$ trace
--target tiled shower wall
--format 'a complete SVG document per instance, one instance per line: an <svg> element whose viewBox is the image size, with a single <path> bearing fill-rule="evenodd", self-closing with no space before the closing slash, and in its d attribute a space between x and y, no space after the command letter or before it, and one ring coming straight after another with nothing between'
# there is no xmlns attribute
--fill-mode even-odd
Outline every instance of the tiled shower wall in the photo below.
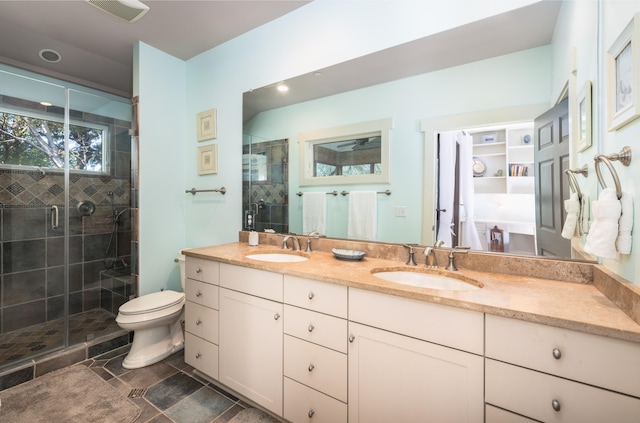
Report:
<svg viewBox="0 0 640 423"><path fill-rule="evenodd" d="M120 211L130 207L131 138L129 134L130 122L75 111L71 111L73 118L87 122L95 122L110 125L109 156L110 167L109 174L94 175L83 172L70 172L70 210L64 210L64 175L62 171L47 169L35 171L0 169L1 270L0 321L1 334L64 316L64 218L69 214L69 313L74 314L100 307L112 312L125 300L124 296L113 295L113 291L101 286L101 271L105 270L105 256L115 256L115 245L107 252L114 225L111 201L108 193L112 192L116 209ZM130 264L131 234L130 212L124 212L117 227L119 256ZM0 95L1 102L39 111L62 113L60 109L48 110L39 104ZM92 216L82 216L75 208L78 202L89 200L97 206ZM60 228L54 230L51 225L51 207L55 204L59 209Z"/></svg>
<svg viewBox="0 0 640 423"><path fill-rule="evenodd" d="M258 214L255 221L255 230L274 229L277 233L288 233L288 139L262 142L243 146L243 154L262 155L266 156L267 181L253 181L243 180L243 210L256 209L254 203L258 205ZM251 173L247 173L247 179Z"/></svg>

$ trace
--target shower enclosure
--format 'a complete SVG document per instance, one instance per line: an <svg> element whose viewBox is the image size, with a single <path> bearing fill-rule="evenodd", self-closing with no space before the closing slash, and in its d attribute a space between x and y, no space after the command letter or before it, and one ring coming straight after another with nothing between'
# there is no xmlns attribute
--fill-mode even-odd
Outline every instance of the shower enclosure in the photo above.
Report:
<svg viewBox="0 0 640 423"><path fill-rule="evenodd" d="M131 136L132 106L129 100L74 86L7 67L0 67L0 223L1 254L0 305L0 372L45 354L121 331L114 320L118 307L132 295L131 270L131 226L129 213L131 186Z"/></svg>

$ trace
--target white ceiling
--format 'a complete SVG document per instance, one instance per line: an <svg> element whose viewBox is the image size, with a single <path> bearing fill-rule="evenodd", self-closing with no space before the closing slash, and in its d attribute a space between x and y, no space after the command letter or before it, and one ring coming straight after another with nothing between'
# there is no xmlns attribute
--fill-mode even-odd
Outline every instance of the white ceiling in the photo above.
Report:
<svg viewBox="0 0 640 423"><path fill-rule="evenodd" d="M139 40L183 60L188 59L279 17L309 2L311 0L205 1L176 1L142 0L151 10L136 23L129 23L107 14L81 0L62 1L0 0L0 62L61 78L128 97L132 94L132 76L133 44ZM39 52L43 49L52 49L60 53L63 59L60 63L51 64L40 59Z"/></svg>

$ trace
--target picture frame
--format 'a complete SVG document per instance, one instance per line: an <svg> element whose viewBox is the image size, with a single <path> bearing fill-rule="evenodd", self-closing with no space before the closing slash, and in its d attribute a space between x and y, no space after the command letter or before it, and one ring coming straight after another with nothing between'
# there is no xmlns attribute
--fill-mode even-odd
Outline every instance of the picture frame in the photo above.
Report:
<svg viewBox="0 0 640 423"><path fill-rule="evenodd" d="M201 112L197 114L197 138L198 142L217 138L217 125L216 110L217 109L213 108L208 110Z"/></svg>
<svg viewBox="0 0 640 423"><path fill-rule="evenodd" d="M640 13L637 13L617 38L607 52L607 69L608 93L607 110L609 131L616 131L640 116L640 40Z"/></svg>
<svg viewBox="0 0 640 423"><path fill-rule="evenodd" d="M198 175L215 174L218 172L218 165L217 144L212 144L206 146L198 147L197 159L197 163Z"/></svg>
<svg viewBox="0 0 640 423"><path fill-rule="evenodd" d="M576 122L574 126L575 133L574 134L576 144L576 148L579 153L591 147L592 143L592 85L591 81L587 80L582 88L577 95L576 100L575 116Z"/></svg>

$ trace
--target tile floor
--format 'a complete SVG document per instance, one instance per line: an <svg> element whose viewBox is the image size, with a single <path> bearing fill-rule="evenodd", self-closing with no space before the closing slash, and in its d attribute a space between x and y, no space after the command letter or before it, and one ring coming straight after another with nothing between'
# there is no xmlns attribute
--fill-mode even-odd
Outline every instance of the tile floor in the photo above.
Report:
<svg viewBox="0 0 640 423"><path fill-rule="evenodd" d="M193 374L193 368L184 362L182 351L177 353L158 363L140 369L126 370L121 365L129 346L121 348L85 361L81 364L87 365L100 376L123 394L129 396L143 411L135 423L226 423L239 412L248 406L237 398Z"/></svg>

